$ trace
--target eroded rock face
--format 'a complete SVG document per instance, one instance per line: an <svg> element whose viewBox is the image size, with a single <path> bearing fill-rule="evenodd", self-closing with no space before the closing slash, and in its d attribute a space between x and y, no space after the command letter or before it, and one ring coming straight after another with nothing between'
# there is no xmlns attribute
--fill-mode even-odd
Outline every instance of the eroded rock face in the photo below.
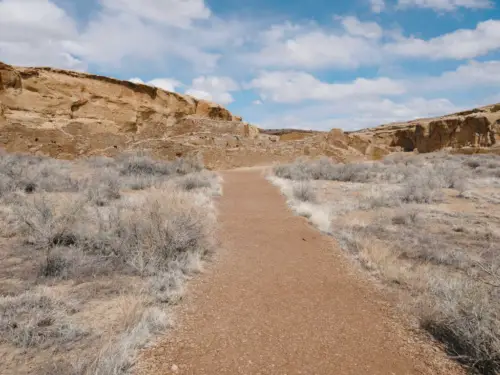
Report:
<svg viewBox="0 0 500 375"><path fill-rule="evenodd" d="M391 147L398 147L405 151L433 152L445 148L452 148L456 149L468 147L477 148L486 148L495 146L499 140L500 120L500 106L499 104L437 118L418 120L405 123L396 123L359 131L349 134L362 136L370 139L373 144Z"/></svg>
<svg viewBox="0 0 500 375"><path fill-rule="evenodd" d="M329 132L304 131L289 129L262 130L243 121L219 105L149 86L100 76L47 68L19 68L0 63L0 147L12 152L24 152L68 159L96 155L112 155L131 150L147 150L157 157L169 159L196 154L201 155L209 168L220 169L292 161L301 156L315 158L325 156L341 161L379 159L391 152L399 150L428 152L447 147L462 147L466 146L489 147L499 142L500 120L500 104L444 117L383 126L352 133L336 129Z"/></svg>
<svg viewBox="0 0 500 375"><path fill-rule="evenodd" d="M261 133L260 129L244 122L224 108L216 104L148 86L94 75L47 68L21 68L0 64L0 146L10 152L24 152L67 159L96 155L112 156L128 150L146 150L159 158L171 158L200 154L209 168L220 169L292 161L305 154L314 157L325 155L345 161L351 149L341 150L327 142L323 133L312 133L312 137L293 137L293 141L284 141L277 135Z"/></svg>
<svg viewBox="0 0 500 375"><path fill-rule="evenodd" d="M111 155L131 149L151 149L162 157L173 157L192 152L196 147L196 140L205 132L216 133L216 137L228 133L253 139L259 130L242 122L240 118L234 116L226 109L216 104L152 87L100 76L47 68L19 68L0 63L0 146L9 151L34 153L63 158L70 158L100 154ZM192 145L185 140L187 136L195 141Z"/></svg>

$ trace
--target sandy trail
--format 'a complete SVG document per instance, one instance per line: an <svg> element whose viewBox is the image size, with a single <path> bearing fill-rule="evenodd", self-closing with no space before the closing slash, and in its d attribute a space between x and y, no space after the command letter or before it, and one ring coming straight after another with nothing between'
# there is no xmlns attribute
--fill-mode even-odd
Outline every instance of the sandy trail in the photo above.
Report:
<svg viewBox="0 0 500 375"><path fill-rule="evenodd" d="M455 374L455 366L446 360L441 352L430 345L424 344L393 319L390 305L378 290L365 281L340 251L334 241L308 225L303 218L293 216L278 190L266 181L259 170L224 171L224 195L219 202L221 251L209 270L191 283L187 297L176 310L177 326L156 346L143 352L136 372L143 375L182 374L230 375L243 374L323 374L327 375L394 374Z"/></svg>

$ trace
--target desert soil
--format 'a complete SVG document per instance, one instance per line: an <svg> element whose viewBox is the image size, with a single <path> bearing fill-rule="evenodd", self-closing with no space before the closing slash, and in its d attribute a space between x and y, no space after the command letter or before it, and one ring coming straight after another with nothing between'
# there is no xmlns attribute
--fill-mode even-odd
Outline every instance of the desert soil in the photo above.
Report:
<svg viewBox="0 0 500 375"><path fill-rule="evenodd" d="M293 215L279 191L265 180L262 171L255 170L224 172L224 194L218 203L220 226L219 237L222 249L206 271L191 283L186 297L175 310L176 327L156 345L142 353L136 372L141 375L180 374L308 374L357 374L457 374L462 372L447 359L444 353L407 326L394 307L394 301L364 277L343 254L334 240L311 227L304 219Z"/></svg>

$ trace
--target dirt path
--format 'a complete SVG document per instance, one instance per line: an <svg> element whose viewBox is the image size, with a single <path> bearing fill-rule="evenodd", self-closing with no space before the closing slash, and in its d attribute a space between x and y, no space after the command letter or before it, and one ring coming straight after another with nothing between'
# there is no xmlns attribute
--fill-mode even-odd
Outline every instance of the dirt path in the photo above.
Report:
<svg viewBox="0 0 500 375"><path fill-rule="evenodd" d="M144 352L138 370L138 374L159 375L172 373L205 375L268 374L340 375L381 374L453 374L454 366L444 359L444 355L429 345L422 344L392 319L389 305L375 288L361 278L330 238L322 235L306 223L302 218L293 216L276 188L263 179L260 171L248 170L224 173L224 194L219 203L221 229L219 236L223 249L209 271L197 278L190 286L188 295L176 312L178 325L159 345Z"/></svg>

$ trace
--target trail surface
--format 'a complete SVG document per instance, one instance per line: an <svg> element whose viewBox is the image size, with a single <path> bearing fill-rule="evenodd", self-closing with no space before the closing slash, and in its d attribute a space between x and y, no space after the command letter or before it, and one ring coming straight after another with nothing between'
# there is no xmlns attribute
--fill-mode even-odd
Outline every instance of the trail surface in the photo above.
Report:
<svg viewBox="0 0 500 375"><path fill-rule="evenodd" d="M423 343L394 320L390 306L378 290L363 279L338 248L334 240L321 234L287 209L285 201L277 189L266 181L258 170L224 172L224 194L218 203L219 209L221 251L209 270L191 283L186 298L176 310L177 326L156 346L143 352L137 372L142 375L184 374L209 375L265 374L288 375L326 375L455 374L455 366L449 363L441 352L432 346Z"/></svg>

